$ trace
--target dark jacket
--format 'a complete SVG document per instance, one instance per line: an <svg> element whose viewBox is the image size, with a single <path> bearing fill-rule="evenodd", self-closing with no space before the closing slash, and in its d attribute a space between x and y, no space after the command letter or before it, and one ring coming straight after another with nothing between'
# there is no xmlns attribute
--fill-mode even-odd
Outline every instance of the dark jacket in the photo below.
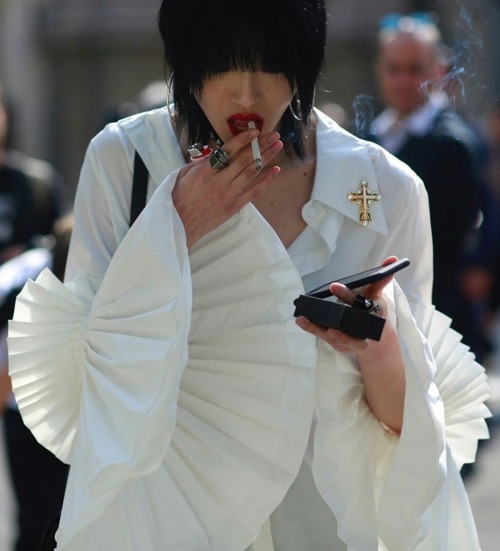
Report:
<svg viewBox="0 0 500 551"><path fill-rule="evenodd" d="M435 117L427 133L419 136L411 135L399 150L394 152L395 156L410 166L424 182L428 194L434 247L434 279L433 302L439 310L453 317L457 317L459 273L462 268L469 238L478 219L480 210L481 177L475 139L469 126L454 111L443 109ZM367 138L376 141L374 135Z"/></svg>

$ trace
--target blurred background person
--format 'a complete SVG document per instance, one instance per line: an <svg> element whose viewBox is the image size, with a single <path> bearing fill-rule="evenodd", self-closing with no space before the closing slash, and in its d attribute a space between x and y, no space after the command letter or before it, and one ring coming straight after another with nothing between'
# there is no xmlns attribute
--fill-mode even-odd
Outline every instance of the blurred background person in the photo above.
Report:
<svg viewBox="0 0 500 551"><path fill-rule="evenodd" d="M32 246L35 238L50 234L54 223L68 208L68 202L62 178L49 163L26 155L9 147L9 127L11 123L8 102L0 84L0 264L16 256Z"/></svg>
<svg viewBox="0 0 500 551"><path fill-rule="evenodd" d="M38 551L45 533L49 528L52 520L58 516L62 506L68 471L68 466L64 464L45 448L39 444L23 422L12 393L8 373L8 359L6 338L8 320L12 318L14 308L15 298L28 279L35 279L43 269L50 268L59 279L63 277L72 226L72 215L65 215L54 224L52 246L29 249L0 266L0 410L3 414L5 445L8 471L10 475L14 492L16 519L14 531L16 536L15 551Z"/></svg>
<svg viewBox="0 0 500 551"><path fill-rule="evenodd" d="M449 98L442 88L441 34L431 14L416 13L406 16L391 14L383 17L378 37L378 56L376 62L376 76L381 98L386 107L375 119L364 137L376 141L412 168L422 179L428 191L434 248L434 278L433 301L438 309L453 319L453 326L464 335L464 340L478 356L482 356L484 334L478 334L480 330L474 309L461 290L461 276L465 266L465 257L471 236L474 232L480 216L481 189L479 160L476 155L475 138L467 123L451 108Z"/></svg>
<svg viewBox="0 0 500 551"><path fill-rule="evenodd" d="M485 132L488 150L487 180L490 187L494 202L500 206L500 99L496 99L489 107L486 114L485 123ZM493 255L494 268L493 287L491 295L491 309L493 314L498 312L500 308L500 246L498 246ZM500 230L497 234L496 245L500 238Z"/></svg>
<svg viewBox="0 0 500 551"><path fill-rule="evenodd" d="M480 360L488 365L487 359L493 354L495 337L492 333L492 317L494 310L492 299L495 285L497 258L500 254L500 202L492 184L490 165L493 158L488 136L483 125L469 112L464 80L466 75L464 53L443 45L440 53L441 81L440 86L449 99L450 107L456 112L471 131L469 145L478 167L478 182L480 215L477 224L469 235L464 257L464 266L460 275L460 290L473 312L471 323L477 323L477 331L471 330L469 339L471 346Z"/></svg>
<svg viewBox="0 0 500 551"><path fill-rule="evenodd" d="M141 88L133 101L129 100L115 103L108 104L103 107L98 130L103 129L106 125L139 113L159 108L166 106L169 100L169 92L167 83L163 80L155 80L148 83Z"/></svg>
<svg viewBox="0 0 500 551"><path fill-rule="evenodd" d="M9 490L8 483L12 482L17 520L14 531L18 533L16 551L32 551L37 549L41 528L46 519L46 513L51 510L50 503L51 495L57 492L58 480L51 481L51 463L55 458L46 450L36 453L38 445L22 422L10 392L10 381L7 374L7 353L5 340L7 320L11 317L14 297L20 289L12 285L16 282L23 283L37 271L39 263L50 253L43 248L50 245L52 232L55 223L69 208L69 202L62 178L48 162L33 158L10 146L12 118L8 100L0 84L0 269L3 279L0 284L0 409L2 420L2 433L5 433L7 468L2 470L4 492ZM3 519L10 518L9 495L3 495ZM12 277L11 288L7 289L8 279Z"/></svg>

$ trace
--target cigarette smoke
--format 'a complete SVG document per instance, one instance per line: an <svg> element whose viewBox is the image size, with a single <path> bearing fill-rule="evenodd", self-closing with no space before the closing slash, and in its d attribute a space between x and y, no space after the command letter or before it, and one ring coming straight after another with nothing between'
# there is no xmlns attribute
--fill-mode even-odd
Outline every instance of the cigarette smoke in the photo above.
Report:
<svg viewBox="0 0 500 551"><path fill-rule="evenodd" d="M371 124L374 118L374 102L372 96L365 94L360 94L353 99L352 106L354 114L354 125L356 136L365 137L369 134Z"/></svg>

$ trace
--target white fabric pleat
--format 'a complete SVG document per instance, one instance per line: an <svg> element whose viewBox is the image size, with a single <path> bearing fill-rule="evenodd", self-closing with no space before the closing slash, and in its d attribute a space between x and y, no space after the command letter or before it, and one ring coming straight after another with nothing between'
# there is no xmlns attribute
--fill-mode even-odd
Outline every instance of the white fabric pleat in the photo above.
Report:
<svg viewBox="0 0 500 551"><path fill-rule="evenodd" d="M449 328L450 320L430 306L421 305L415 306L415 318L402 292L395 284L393 298L406 369L406 400L403 429L400 437L392 436L382 429L364 401L361 375L347 356L332 354L327 346L319 345L318 386L319 419L315 439L314 475L320 492L335 514L339 527L339 536L355 551L398 551L423 550L466 548L473 551L478 549L476 531L459 471L464 459L474 461L478 438L487 438L488 433L484 419L489 414L483 403L489 393L483 368L474 361L474 357L461 342L461 336ZM374 488L372 494L365 492L370 486ZM460 547L464 542L470 547Z"/></svg>
<svg viewBox="0 0 500 551"><path fill-rule="evenodd" d="M11 368L15 391L24 418L40 442L72 465L58 537L58 550L127 550L156 551L160 549L236 551L249 545L297 475L307 442L314 404L316 341L293 323L293 301L303 290L300 277L274 233L251 205L199 242L187 258L183 233L167 192L161 186L118 248L94 298L89 284L62 285L47 271L23 290L10 332Z"/></svg>
<svg viewBox="0 0 500 551"><path fill-rule="evenodd" d="M455 463L459 470L464 463L470 463L475 460L478 439L488 438L488 430L484 420L492 415L484 404L489 395L489 388L484 368L477 363L468 346L461 342L461 335L450 328L451 320L430 305L416 304L412 308L417 325L428 340L438 369L434 379L443 401L446 429L446 440Z"/></svg>

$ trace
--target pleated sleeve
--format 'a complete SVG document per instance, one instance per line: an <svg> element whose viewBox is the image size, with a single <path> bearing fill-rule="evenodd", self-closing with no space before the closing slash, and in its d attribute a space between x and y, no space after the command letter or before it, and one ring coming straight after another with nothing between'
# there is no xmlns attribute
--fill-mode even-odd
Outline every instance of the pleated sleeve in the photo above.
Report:
<svg viewBox="0 0 500 551"><path fill-rule="evenodd" d="M422 541L423 549L451 549L449 535L454 533L461 534L464 523L473 528L466 533L471 550L475 549L476 535L465 491L458 472L464 460L473 461L478 439L488 437L484 419L489 414L483 403L489 392L483 368L477 364L458 334L449 329L450 320L430 307L420 305L412 310L396 283L389 301L397 318L397 327L405 363L406 389L403 429L400 436L391 435L382 428L364 400L361 376L355 365L346 355L332 354L328 348L321 345L318 365L320 417L316 431L314 471L319 490L338 518L338 535L354 549L373 550L414 550ZM447 519L444 525L436 521L445 510Z"/></svg>

